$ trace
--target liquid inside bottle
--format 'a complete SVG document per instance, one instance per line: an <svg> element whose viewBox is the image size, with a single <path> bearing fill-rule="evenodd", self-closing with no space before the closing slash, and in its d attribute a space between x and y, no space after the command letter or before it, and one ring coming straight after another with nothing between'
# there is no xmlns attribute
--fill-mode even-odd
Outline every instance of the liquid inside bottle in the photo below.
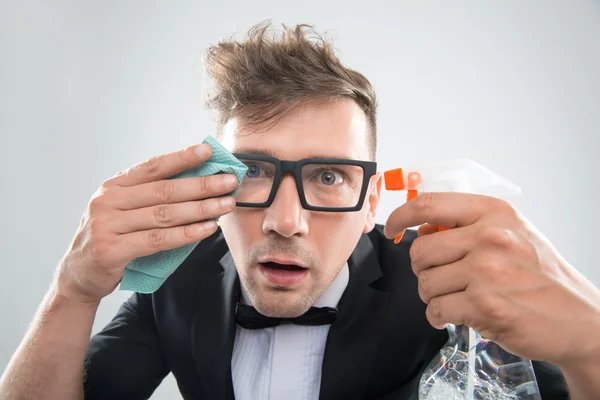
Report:
<svg viewBox="0 0 600 400"><path fill-rule="evenodd" d="M449 340L427 367L422 375L419 388L419 400L541 400L537 383L531 361L512 354L506 351L494 342L483 338L476 332L463 325L448 325Z"/></svg>

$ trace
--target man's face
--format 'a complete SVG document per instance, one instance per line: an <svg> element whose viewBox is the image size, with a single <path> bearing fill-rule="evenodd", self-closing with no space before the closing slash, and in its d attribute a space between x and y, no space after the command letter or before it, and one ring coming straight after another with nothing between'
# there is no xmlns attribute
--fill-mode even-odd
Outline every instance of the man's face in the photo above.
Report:
<svg viewBox="0 0 600 400"><path fill-rule="evenodd" d="M264 315L275 317L295 317L307 311L334 279L351 254L362 233L373 229L381 184L381 174L372 177L363 208L356 212L327 212L309 211L302 208L293 175L285 174L282 179L274 201L269 208L252 208L238 207L231 213L220 218L219 222L237 268L241 281L256 309ZM365 114L355 102L349 99L326 104L309 102L287 114L274 125L256 132L256 127L245 127L243 121L236 118L229 121L223 129L221 143L233 153L268 153L281 160L297 160L313 157L329 157L370 161L367 146L368 124Z"/></svg>

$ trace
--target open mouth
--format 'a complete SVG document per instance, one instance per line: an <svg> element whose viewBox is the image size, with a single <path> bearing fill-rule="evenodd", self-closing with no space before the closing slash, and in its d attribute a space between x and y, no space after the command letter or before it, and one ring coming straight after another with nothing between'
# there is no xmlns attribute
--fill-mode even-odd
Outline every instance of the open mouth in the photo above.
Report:
<svg viewBox="0 0 600 400"><path fill-rule="evenodd" d="M258 263L258 269L269 284L279 287L294 287L300 284L308 274L309 269L300 265L292 264L284 264L268 261L263 263Z"/></svg>
<svg viewBox="0 0 600 400"><path fill-rule="evenodd" d="M282 264L274 262L267 262L262 264L265 268L277 270L296 271L301 271L306 270L306 268L298 265L290 264Z"/></svg>

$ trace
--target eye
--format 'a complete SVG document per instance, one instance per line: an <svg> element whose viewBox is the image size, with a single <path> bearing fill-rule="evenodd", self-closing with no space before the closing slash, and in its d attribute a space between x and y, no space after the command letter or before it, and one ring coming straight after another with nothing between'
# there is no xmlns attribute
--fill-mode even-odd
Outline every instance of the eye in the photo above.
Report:
<svg viewBox="0 0 600 400"><path fill-rule="evenodd" d="M343 177L339 174L337 174L331 171L325 171L321 173L320 178L321 183L325 185L331 185L338 184L343 182Z"/></svg>
<svg viewBox="0 0 600 400"><path fill-rule="evenodd" d="M261 171L259 166L255 165L247 165L248 169L246 173L246 176L250 178L256 178L260 176Z"/></svg>

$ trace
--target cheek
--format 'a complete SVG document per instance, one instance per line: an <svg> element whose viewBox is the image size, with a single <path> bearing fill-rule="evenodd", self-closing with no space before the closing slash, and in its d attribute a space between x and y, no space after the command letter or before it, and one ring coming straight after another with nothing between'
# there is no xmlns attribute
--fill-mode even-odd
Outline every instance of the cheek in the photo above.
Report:
<svg viewBox="0 0 600 400"><path fill-rule="evenodd" d="M250 213L239 210L234 210L234 211L219 218L219 224L230 249L237 252L248 247L261 232L261 218L258 212L254 213Z"/></svg>
<svg viewBox="0 0 600 400"><path fill-rule="evenodd" d="M322 218L317 221L313 220L310 229L311 234L314 235L314 242L319 248L319 252L323 258L336 263L342 262L347 260L354 249L363 231L365 225L366 215L362 211L354 213L340 213L340 215L331 215L331 218Z"/></svg>

